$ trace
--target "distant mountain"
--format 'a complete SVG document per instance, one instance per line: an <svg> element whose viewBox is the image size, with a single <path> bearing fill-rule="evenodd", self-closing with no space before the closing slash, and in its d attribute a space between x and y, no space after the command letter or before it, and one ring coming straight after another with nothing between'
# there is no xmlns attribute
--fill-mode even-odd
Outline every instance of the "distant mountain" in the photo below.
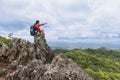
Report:
<svg viewBox="0 0 120 80"><path fill-rule="evenodd" d="M47 43L51 46L52 49L60 48L65 49L69 49L80 48L84 49L85 48L96 48L94 49L101 47L105 47L111 49L116 49L120 48L120 43L104 42L83 42L77 41L79 42L72 42L74 41L70 42L64 41L66 42L62 41L51 41Z"/></svg>

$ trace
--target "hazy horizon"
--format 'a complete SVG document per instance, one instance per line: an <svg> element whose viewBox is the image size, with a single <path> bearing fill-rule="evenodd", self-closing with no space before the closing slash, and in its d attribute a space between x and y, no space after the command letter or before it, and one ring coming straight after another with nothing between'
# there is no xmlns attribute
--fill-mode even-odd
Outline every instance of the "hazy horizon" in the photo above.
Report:
<svg viewBox="0 0 120 80"><path fill-rule="evenodd" d="M81 48L83 49L88 48L96 48L94 49L98 48L103 47L110 49L120 49L120 45L119 41L115 41L101 42L103 41L96 42L88 41L90 42L82 41L75 41L77 42L71 41L73 42L69 41L48 41L49 46L53 49L60 48L64 49L68 49Z"/></svg>

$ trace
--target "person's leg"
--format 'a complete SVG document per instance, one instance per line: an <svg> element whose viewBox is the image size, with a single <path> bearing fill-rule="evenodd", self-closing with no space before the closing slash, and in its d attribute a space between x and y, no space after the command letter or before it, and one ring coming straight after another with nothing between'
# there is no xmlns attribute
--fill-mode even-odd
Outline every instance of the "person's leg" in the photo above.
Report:
<svg viewBox="0 0 120 80"><path fill-rule="evenodd" d="M44 29L41 29L41 34L45 39L45 34Z"/></svg>
<svg viewBox="0 0 120 80"><path fill-rule="evenodd" d="M45 37L45 33L43 28L42 30L42 34L44 38Z"/></svg>

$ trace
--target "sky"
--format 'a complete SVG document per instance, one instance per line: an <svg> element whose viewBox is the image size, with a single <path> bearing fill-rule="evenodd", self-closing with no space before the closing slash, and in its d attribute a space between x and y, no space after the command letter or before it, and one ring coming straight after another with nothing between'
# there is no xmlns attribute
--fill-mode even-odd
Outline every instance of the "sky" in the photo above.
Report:
<svg viewBox="0 0 120 80"><path fill-rule="evenodd" d="M5 36L7 37L9 33L13 33L13 37L16 37L25 39L31 41L33 41L33 37L31 36L30 35L30 26L35 23L36 20L40 20L41 23L47 22L47 25L40 27L45 30L46 35L46 39L49 41L65 41L63 40L72 41L83 41L92 42L97 41L95 42L104 41L111 41L116 42L120 41L120 0L0 0L0 35Z"/></svg>

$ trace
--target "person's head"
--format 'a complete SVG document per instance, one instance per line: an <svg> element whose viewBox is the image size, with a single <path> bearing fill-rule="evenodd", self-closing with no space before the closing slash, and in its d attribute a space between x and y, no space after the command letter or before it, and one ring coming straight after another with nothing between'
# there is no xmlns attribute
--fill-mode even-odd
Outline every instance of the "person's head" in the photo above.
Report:
<svg viewBox="0 0 120 80"><path fill-rule="evenodd" d="M39 23L39 20L36 20L36 24Z"/></svg>

